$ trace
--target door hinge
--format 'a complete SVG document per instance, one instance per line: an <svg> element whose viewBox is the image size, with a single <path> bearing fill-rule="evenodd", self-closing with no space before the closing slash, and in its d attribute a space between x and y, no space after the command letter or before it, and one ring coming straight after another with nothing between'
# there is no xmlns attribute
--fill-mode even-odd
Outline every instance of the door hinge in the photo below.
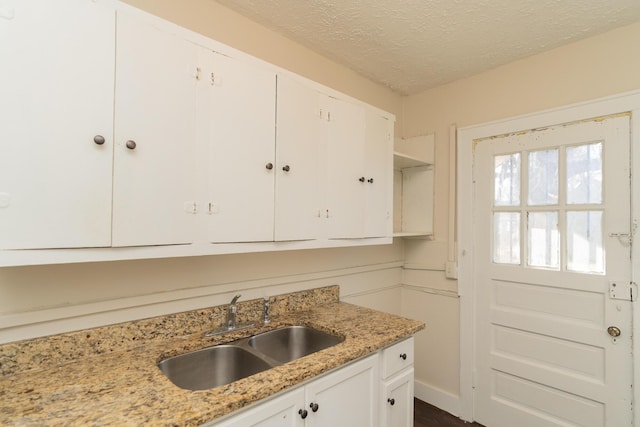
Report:
<svg viewBox="0 0 640 427"><path fill-rule="evenodd" d="M609 289L610 298L613 299L631 301L631 302L636 301L637 297L637 286L635 282L610 282Z"/></svg>

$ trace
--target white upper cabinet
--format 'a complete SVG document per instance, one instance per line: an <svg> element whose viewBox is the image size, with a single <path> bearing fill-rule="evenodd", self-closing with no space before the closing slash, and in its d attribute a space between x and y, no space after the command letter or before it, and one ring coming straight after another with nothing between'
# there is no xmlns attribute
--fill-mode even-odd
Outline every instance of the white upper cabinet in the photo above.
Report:
<svg viewBox="0 0 640 427"><path fill-rule="evenodd" d="M275 216L275 241L315 239L319 236L320 208L319 182L321 135L322 122L319 116L319 92L286 76L279 75L277 87L276 169Z"/></svg>
<svg viewBox="0 0 640 427"><path fill-rule="evenodd" d="M111 170L112 158L114 25L115 15L111 1L70 0L64 1L35 0L3 1L0 17L0 137L0 249L95 247L110 245L111 208Z"/></svg>
<svg viewBox="0 0 640 427"><path fill-rule="evenodd" d="M364 167L365 137L365 111L364 107L331 97L325 96L321 108L321 113L327 128L327 146L326 193L329 224L328 233L328 238L358 238L363 236L364 211L366 180Z"/></svg>
<svg viewBox="0 0 640 427"><path fill-rule="evenodd" d="M117 18L117 36L114 163L113 178L114 191L113 214L113 246L133 246L190 243L194 236L194 215L198 208L195 197L196 171L195 105L197 77L197 46L155 25L151 21L119 11Z"/></svg>
<svg viewBox="0 0 640 427"><path fill-rule="evenodd" d="M364 237L387 237L393 235L393 158L390 154L393 150L393 141L394 123L387 118L369 109L366 116L365 153L365 165L364 169L366 186Z"/></svg>
<svg viewBox="0 0 640 427"><path fill-rule="evenodd" d="M207 242L236 242L273 241L274 211L274 178L276 174L275 155L276 75L274 71L202 49L199 63L202 75L198 85L197 124L203 155L199 155L199 170L204 171L204 193L201 199L202 213L205 217Z"/></svg>

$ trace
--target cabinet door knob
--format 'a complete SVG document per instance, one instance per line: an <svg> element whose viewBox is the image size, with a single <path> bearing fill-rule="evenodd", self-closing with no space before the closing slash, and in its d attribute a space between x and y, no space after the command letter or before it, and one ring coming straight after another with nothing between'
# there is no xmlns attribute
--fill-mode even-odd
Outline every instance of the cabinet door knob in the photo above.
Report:
<svg viewBox="0 0 640 427"><path fill-rule="evenodd" d="M365 177L360 177L359 180L361 182L365 182Z"/></svg>
<svg viewBox="0 0 640 427"><path fill-rule="evenodd" d="M373 178L369 178L367 181L370 183L373 183L374 181L374 179Z"/></svg>
<svg viewBox="0 0 640 427"><path fill-rule="evenodd" d="M290 171L290 167L289 165L285 165L282 169L283 171L288 172Z"/></svg>
<svg viewBox="0 0 640 427"><path fill-rule="evenodd" d="M95 135L93 139L94 143L98 145L102 145L104 144L106 140L105 140L104 136L100 135Z"/></svg>
<svg viewBox="0 0 640 427"><path fill-rule="evenodd" d="M405 360L407 359L407 355L406 353L402 353L401 355L400 353L400 359L401 357L404 361Z"/></svg>
<svg viewBox="0 0 640 427"><path fill-rule="evenodd" d="M388 398L388 400L387 400L390 405L393 406L394 406L395 402L395 399L393 398Z"/></svg>
<svg viewBox="0 0 640 427"><path fill-rule="evenodd" d="M133 150L135 149L137 145L135 141L131 140L128 140L125 145L126 145L127 148Z"/></svg>
<svg viewBox="0 0 640 427"><path fill-rule="evenodd" d="M306 418L308 414L307 410L301 409L300 408L299 412L298 412L302 419L305 419Z"/></svg>
<svg viewBox="0 0 640 427"><path fill-rule="evenodd" d="M320 406L316 403L314 403L312 402L309 406L314 413L318 411L319 407Z"/></svg>
<svg viewBox="0 0 640 427"><path fill-rule="evenodd" d="M273 164L271 163L267 163L265 166L267 170L269 170L273 169Z"/></svg>

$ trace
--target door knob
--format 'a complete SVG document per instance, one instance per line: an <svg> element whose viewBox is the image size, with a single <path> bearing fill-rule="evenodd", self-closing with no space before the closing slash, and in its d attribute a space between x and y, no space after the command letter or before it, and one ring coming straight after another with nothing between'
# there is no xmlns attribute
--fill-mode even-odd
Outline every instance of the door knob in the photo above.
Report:
<svg viewBox="0 0 640 427"><path fill-rule="evenodd" d="M314 413L318 411L319 407L320 406L316 403L312 403L314 402L310 403L309 407L311 408Z"/></svg>
<svg viewBox="0 0 640 427"><path fill-rule="evenodd" d="M94 143L98 145L102 145L104 144L106 140L105 140L104 136L100 135L95 135L93 139Z"/></svg>
<svg viewBox="0 0 640 427"><path fill-rule="evenodd" d="M288 172L290 171L290 167L289 165L285 165L282 169L283 171Z"/></svg>
<svg viewBox="0 0 640 427"><path fill-rule="evenodd" d="M388 400L387 400L390 405L393 406L394 406L395 402L395 399L393 398L388 398Z"/></svg>
<svg viewBox="0 0 640 427"><path fill-rule="evenodd" d="M365 177L360 177L358 180L361 182L365 182Z"/></svg>
<svg viewBox="0 0 640 427"><path fill-rule="evenodd" d="M302 409L300 409L299 412L298 412L302 419L304 419L308 416L308 412L306 410Z"/></svg>
<svg viewBox="0 0 640 427"><path fill-rule="evenodd" d="M271 163L267 163L265 166L267 170L269 170L273 169L273 164Z"/></svg>
<svg viewBox="0 0 640 427"><path fill-rule="evenodd" d="M126 145L127 148L132 150L136 148L136 142L132 140L128 140L125 145Z"/></svg>
<svg viewBox="0 0 640 427"><path fill-rule="evenodd" d="M621 335L621 331L618 327L614 326L610 326L611 327L608 327L607 331L611 337L617 337Z"/></svg>

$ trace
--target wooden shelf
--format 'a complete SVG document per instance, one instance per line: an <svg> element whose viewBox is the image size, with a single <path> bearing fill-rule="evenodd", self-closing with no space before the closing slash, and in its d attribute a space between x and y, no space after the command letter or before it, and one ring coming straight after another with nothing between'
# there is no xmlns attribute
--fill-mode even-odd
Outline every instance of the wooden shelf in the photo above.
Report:
<svg viewBox="0 0 640 427"><path fill-rule="evenodd" d="M414 167L427 166L432 165L432 164L416 158L398 152L394 152L394 169L402 169Z"/></svg>
<svg viewBox="0 0 640 427"><path fill-rule="evenodd" d="M408 232L404 231L400 231L398 232L394 232L393 235L394 238L398 237L399 238L421 238L428 239L432 238L432 232L422 231Z"/></svg>

